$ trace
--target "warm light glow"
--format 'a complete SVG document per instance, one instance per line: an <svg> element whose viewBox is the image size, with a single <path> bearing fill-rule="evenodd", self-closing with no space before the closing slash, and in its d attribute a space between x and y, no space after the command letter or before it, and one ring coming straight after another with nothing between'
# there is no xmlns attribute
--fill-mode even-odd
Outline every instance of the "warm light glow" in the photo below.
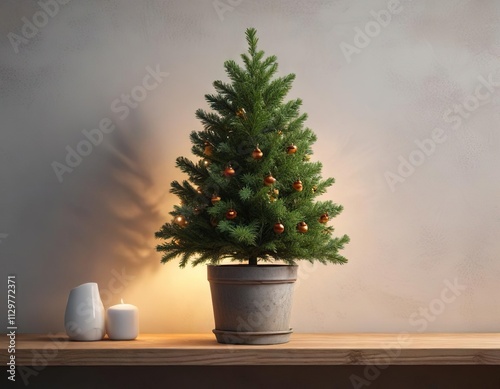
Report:
<svg viewBox="0 0 500 389"><path fill-rule="evenodd" d="M141 327L141 332L146 333L210 333L214 327L210 288L207 278L207 266L187 267L181 270L174 261L164 265L158 262L157 272L145 273L137 278L127 288L125 298L136 301L140 301ZM182 298L169 298L178 293L182 293Z"/></svg>
<svg viewBox="0 0 500 389"><path fill-rule="evenodd" d="M123 298L121 298L121 304L124 304Z"/></svg>

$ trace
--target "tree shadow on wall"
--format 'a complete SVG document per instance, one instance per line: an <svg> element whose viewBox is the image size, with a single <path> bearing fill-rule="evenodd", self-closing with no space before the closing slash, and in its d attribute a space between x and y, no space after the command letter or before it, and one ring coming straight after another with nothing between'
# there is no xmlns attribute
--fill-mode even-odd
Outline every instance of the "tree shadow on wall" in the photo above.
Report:
<svg viewBox="0 0 500 389"><path fill-rule="evenodd" d="M165 186L163 182L155 186L155 172L160 164L161 155L157 145L159 143L137 111L132 112L125 122L117 118L111 118L117 127L111 134L104 134L104 141L82 162L81 171L72 173L68 183L64 182L60 197L61 211L57 213L57 239L66 243L63 247L59 246L55 254L59 257L71 258L70 265L63 264L67 269L66 288L70 289L80 283L92 281L98 282L104 302L109 304L119 302L121 293L145 272L151 273L160 267L160 255L155 251L156 242L153 234L165 221L165 212L161 213L160 209L166 196ZM82 269L77 272L73 269Z"/></svg>

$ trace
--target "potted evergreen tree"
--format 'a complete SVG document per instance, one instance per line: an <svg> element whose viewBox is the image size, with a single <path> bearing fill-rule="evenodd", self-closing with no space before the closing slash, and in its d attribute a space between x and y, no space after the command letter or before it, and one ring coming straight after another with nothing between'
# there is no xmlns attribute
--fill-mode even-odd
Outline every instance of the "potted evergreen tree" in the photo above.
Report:
<svg viewBox="0 0 500 389"><path fill-rule="evenodd" d="M197 110L196 115L203 125L203 130L191 132L192 153L200 159L194 162L184 157L177 158L177 167L189 176L189 180L171 182L171 192L179 197L181 202L171 213L173 220L164 224L155 236L165 241L156 248L163 253L163 264L180 256L180 267L208 263L208 278L210 282L215 320L214 334L220 343L268 344L288 342L291 331L289 323L293 284L297 276L296 260L303 260L342 264L348 261L338 253L349 240L349 236L332 237L333 228L327 222L341 212L342 206L329 201L319 201L315 199L334 183L334 178L321 179L321 162L311 162L312 146L317 136L303 125L308 115L299 113L301 99L283 102L296 75L274 77L278 67L276 56L264 57L264 52L257 49L256 29L250 28L245 32L249 48L247 54L242 54L243 68L231 59L223 64L231 82L217 81L213 83L216 93L204 96L213 112ZM220 264L225 258L239 264Z"/></svg>

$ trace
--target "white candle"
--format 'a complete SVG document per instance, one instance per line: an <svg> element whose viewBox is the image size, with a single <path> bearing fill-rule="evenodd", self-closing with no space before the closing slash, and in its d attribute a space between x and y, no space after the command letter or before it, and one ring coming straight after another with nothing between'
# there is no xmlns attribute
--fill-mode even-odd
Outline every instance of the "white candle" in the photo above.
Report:
<svg viewBox="0 0 500 389"><path fill-rule="evenodd" d="M108 336L111 340L131 340L136 338L139 332L139 327L138 308L133 305L123 303L123 298L120 304L109 307L106 313L106 329Z"/></svg>

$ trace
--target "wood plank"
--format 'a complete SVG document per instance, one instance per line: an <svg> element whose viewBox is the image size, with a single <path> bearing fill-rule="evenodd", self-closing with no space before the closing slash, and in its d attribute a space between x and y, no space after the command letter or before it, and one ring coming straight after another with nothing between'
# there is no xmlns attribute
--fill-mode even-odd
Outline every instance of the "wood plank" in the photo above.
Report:
<svg viewBox="0 0 500 389"><path fill-rule="evenodd" d="M33 334L16 334L16 365L21 365L79 366L118 365L345 365L443 365L447 364L500 365L500 333L420 334L365 334L293 334L290 343L279 345L254 346L217 344L212 334L143 334L133 341L116 341L106 340L95 342L70 342L65 335L50 336ZM6 336L1 341L0 355L4 361L8 358Z"/></svg>

